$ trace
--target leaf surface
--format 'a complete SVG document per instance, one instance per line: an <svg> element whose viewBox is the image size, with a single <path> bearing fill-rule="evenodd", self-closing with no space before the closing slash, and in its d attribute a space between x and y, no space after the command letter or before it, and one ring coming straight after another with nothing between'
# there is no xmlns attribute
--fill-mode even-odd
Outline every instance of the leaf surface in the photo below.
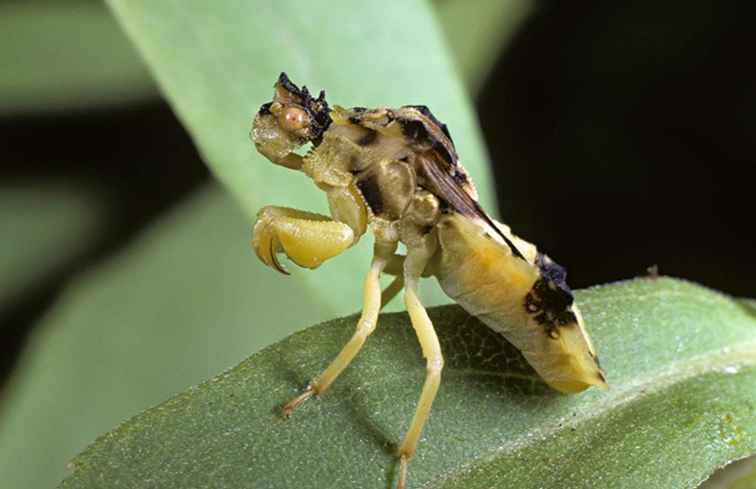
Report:
<svg viewBox="0 0 756 489"><path fill-rule="evenodd" d="M611 387L608 392L593 390L570 397L549 392L511 347L455 305L431 310L447 361L442 386L418 452L411 464L411 487L476 488L502 487L535 488L693 488L719 466L756 451L756 313L751 303L739 302L690 283L665 278L643 279L578 292L588 328L597 344ZM396 466L390 453L409 423L424 375L424 365L405 314L387 314L354 364L322 399L307 402L287 421L280 420L275 410L331 359L353 331L354 317L328 322L294 335L252 356L239 366L132 419L101 438L74 461L75 473L60 486L66 489L95 488L108 481L108 487L264 487L268 488L319 487L386 488Z"/></svg>

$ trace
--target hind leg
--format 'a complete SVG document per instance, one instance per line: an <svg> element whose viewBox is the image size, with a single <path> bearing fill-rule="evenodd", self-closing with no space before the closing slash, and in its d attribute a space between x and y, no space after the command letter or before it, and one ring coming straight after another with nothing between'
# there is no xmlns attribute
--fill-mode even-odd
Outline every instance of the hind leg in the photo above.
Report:
<svg viewBox="0 0 756 489"><path fill-rule="evenodd" d="M400 473L397 489L404 489L406 485L409 458L414 454L424 426L428 417L440 383L444 361L439 342L433 325L417 294L418 281L428 262L435 251L435 237L427 236L421 246L409 248L404 265L405 287L405 304L422 350L423 355L426 359L426 377L411 424L399 448L398 453L400 460Z"/></svg>

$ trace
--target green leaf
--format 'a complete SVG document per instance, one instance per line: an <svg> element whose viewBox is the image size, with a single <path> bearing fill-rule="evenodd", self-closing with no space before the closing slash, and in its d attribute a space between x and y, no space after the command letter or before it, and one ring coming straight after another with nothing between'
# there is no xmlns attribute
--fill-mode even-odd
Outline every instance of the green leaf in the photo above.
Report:
<svg viewBox="0 0 756 489"><path fill-rule="evenodd" d="M66 110L103 105L121 104L156 95L155 85L135 51L105 7L97 1L66 0L52 1L30 0L3 3L0 7L3 40L0 44L0 58L4 72L0 79L0 115L34 111Z"/></svg>
<svg viewBox="0 0 756 489"><path fill-rule="evenodd" d="M18 182L3 184L0 188L0 221L8 234L0 242L0 309L16 299L43 280L55 273L94 243L98 231L104 223L103 204L93 190L82 185L58 182Z"/></svg>
<svg viewBox="0 0 756 489"><path fill-rule="evenodd" d="M526 17L536 8L534 0L477 0L473 7L468 0L435 0L433 3L436 8L440 23L446 35L448 44L460 71L472 94L476 94L497 60L498 56L504 49Z"/></svg>
<svg viewBox="0 0 756 489"><path fill-rule="evenodd" d="M410 466L411 487L476 488L505 487L532 488L575 488L637 487L667 489L693 487L724 463L756 452L756 313L752 303L742 303L690 283L664 278L643 279L580 291L577 296L607 372L611 389L564 397L548 390L523 363L517 351L454 305L431 310L447 361L442 386L417 454ZM405 314L385 314L360 355L324 398L306 403L287 421L280 420L275 410L326 365L352 333L356 317L332 321L303 331L252 356L239 366L132 419L101 438L73 461L74 472L61 488L124 487L186 488L195 487L342 487L385 488L395 469L391 449L409 424L425 371L418 346Z"/></svg>
<svg viewBox="0 0 756 489"><path fill-rule="evenodd" d="M52 487L63 479L67 462L95 438L128 417L235 364L258 349L316 321L332 318L339 310L328 291L313 290L296 277L313 272L296 271L287 278L264 267L249 248L249 220L232 199L217 187L204 191L168 215L163 216L130 245L104 265L73 281L35 329L0 407L0 472L3 487L18 488ZM355 289L341 299L343 311L357 311L360 292Z"/></svg>

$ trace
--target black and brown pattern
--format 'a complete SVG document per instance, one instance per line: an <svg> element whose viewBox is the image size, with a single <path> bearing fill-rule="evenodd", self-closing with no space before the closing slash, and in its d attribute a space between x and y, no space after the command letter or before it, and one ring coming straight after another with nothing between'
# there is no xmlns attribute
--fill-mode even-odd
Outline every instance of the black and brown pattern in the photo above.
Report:
<svg viewBox="0 0 756 489"><path fill-rule="evenodd" d="M538 253L535 263L539 270L540 276L525 297L524 306L527 312L533 315L536 322L544 327L550 338L558 338L558 328L577 323L577 318L572 309L574 298L570 289L566 282L566 270L542 253Z"/></svg>

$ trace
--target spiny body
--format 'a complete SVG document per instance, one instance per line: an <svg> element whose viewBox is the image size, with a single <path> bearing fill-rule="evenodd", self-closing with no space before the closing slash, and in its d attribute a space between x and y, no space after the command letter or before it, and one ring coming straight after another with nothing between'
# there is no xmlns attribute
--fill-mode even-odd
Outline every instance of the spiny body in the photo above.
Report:
<svg viewBox="0 0 756 489"><path fill-rule="evenodd" d="M396 274L406 287L405 300L426 357L437 362L438 377L443 363L436 341L425 340L418 323L429 319L413 294L418 276L436 276L446 294L514 344L549 385L564 393L578 392L593 385L606 386L598 360L566 280L566 272L533 245L512 234L508 227L491 219L479 205L476 189L459 159L448 129L425 106L411 105L395 108L329 107L323 91L317 99L282 75L275 86L274 100L262 106L255 119L251 136L259 151L274 163L305 172L326 195L333 220L313 214L282 208L266 208L261 211L253 234L253 246L264 263L284 272L275 255L281 251L299 265L313 268L352 245L370 228L376 237L376 258L380 271ZM369 274L363 315L378 316L368 297ZM407 246L407 258L393 254L399 241ZM302 158L293 151L311 142L311 150ZM416 415L411 428L418 435L424 421ZM333 365L317 379L338 375L345 365L328 374ZM435 392L427 400L427 381L419 404L430 403ZM324 391L332 381L329 377L324 388L311 387L315 394ZM406 458L413 452L416 440L410 445Z"/></svg>

